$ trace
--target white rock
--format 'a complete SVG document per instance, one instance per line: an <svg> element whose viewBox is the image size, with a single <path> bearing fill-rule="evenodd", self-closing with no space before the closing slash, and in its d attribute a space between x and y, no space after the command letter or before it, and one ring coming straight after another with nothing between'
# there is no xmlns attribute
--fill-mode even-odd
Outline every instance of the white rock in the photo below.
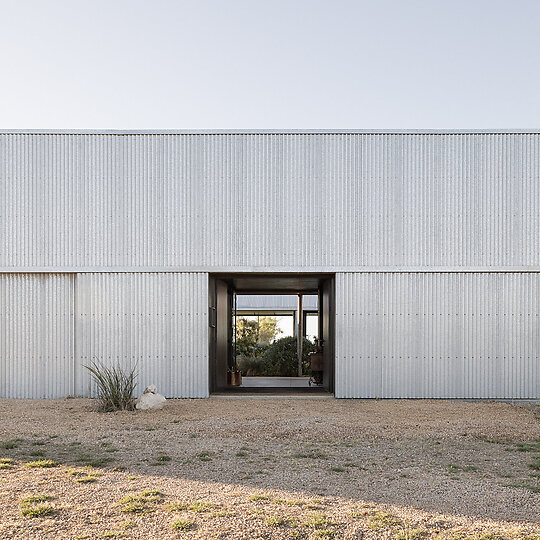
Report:
<svg viewBox="0 0 540 540"><path fill-rule="evenodd" d="M162 395L157 393L157 389L155 385L151 385L145 389L142 395L137 400L135 405L136 409L140 410L157 409L161 409L165 406L166 398Z"/></svg>

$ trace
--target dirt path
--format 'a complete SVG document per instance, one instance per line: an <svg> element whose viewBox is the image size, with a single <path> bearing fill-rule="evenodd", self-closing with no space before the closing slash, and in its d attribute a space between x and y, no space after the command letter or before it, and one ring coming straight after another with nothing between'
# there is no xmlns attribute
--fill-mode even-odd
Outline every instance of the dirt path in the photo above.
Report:
<svg viewBox="0 0 540 540"><path fill-rule="evenodd" d="M170 536L240 538L475 538L540 538L540 406L523 407L496 402L410 401L341 401L330 399L235 399L213 398L206 400L170 400L163 411L94 413L92 400L72 399L50 401L0 400L0 458L0 499L3 511L0 518L1 538L95 538L101 535L132 538L166 538ZM54 460L53 467L27 467L29 461ZM23 502L30 495L52 497L48 500ZM39 512L40 503L44 508L42 517L22 516ZM141 495L149 489L160 493Z"/></svg>

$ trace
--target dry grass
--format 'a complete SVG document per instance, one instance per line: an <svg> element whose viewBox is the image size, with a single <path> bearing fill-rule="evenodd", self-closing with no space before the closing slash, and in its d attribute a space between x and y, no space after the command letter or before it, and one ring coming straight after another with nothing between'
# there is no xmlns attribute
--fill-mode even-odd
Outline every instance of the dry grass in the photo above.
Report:
<svg viewBox="0 0 540 540"><path fill-rule="evenodd" d="M425 538L485 540L498 538L540 540L540 473L540 430L538 406L519 407L507 404L424 401L371 402L294 399L217 399L170 401L163 411L96 413L90 400L22 401L0 400L5 420L0 427L0 538L8 538L196 538L321 538L410 539ZM32 456L37 446L43 453L43 460Z"/></svg>

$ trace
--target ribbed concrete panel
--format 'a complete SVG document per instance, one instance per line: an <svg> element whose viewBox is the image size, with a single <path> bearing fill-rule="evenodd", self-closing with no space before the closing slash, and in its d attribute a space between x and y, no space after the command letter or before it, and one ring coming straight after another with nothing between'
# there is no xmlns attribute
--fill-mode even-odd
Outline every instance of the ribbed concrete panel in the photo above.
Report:
<svg viewBox="0 0 540 540"><path fill-rule="evenodd" d="M336 275L336 397L397 398L540 398L540 273L342 273Z"/></svg>
<svg viewBox="0 0 540 540"><path fill-rule="evenodd" d="M57 398L73 394L74 373L73 368L73 314L74 276L65 274L0 274L0 397L13 398Z"/></svg>
<svg viewBox="0 0 540 540"><path fill-rule="evenodd" d="M208 275L203 273L111 273L107 274L85 273L77 276L76 303L76 373L76 395L95 396L95 391L88 372L83 366L97 360L109 366L119 364L124 367L137 365L139 385L137 391L141 391L150 384L156 384L159 392L168 397L207 397L209 392L208 371Z"/></svg>
<svg viewBox="0 0 540 540"><path fill-rule="evenodd" d="M454 133L236 134L0 134L0 269L58 268L80 270L194 269L267 268L328 271L364 267L540 267L540 135L532 133Z"/></svg>
<svg viewBox="0 0 540 540"><path fill-rule="evenodd" d="M250 309L257 310L297 310L298 306L298 295L245 295L239 294L237 297L237 310L246 310ZM303 295L303 310L316 310L318 301L317 295Z"/></svg>

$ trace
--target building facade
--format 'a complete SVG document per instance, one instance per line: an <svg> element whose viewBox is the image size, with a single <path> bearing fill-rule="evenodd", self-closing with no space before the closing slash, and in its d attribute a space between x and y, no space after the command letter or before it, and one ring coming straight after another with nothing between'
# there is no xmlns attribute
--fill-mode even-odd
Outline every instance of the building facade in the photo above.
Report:
<svg viewBox="0 0 540 540"><path fill-rule="evenodd" d="M94 360L138 366L140 385L153 383L168 397L207 397L211 391L212 317L209 286L213 275L332 276L334 298L328 318L333 334L333 388L336 398L540 398L540 133L531 131L477 132L103 132L0 132L0 397L49 398L93 393L86 365Z"/></svg>

